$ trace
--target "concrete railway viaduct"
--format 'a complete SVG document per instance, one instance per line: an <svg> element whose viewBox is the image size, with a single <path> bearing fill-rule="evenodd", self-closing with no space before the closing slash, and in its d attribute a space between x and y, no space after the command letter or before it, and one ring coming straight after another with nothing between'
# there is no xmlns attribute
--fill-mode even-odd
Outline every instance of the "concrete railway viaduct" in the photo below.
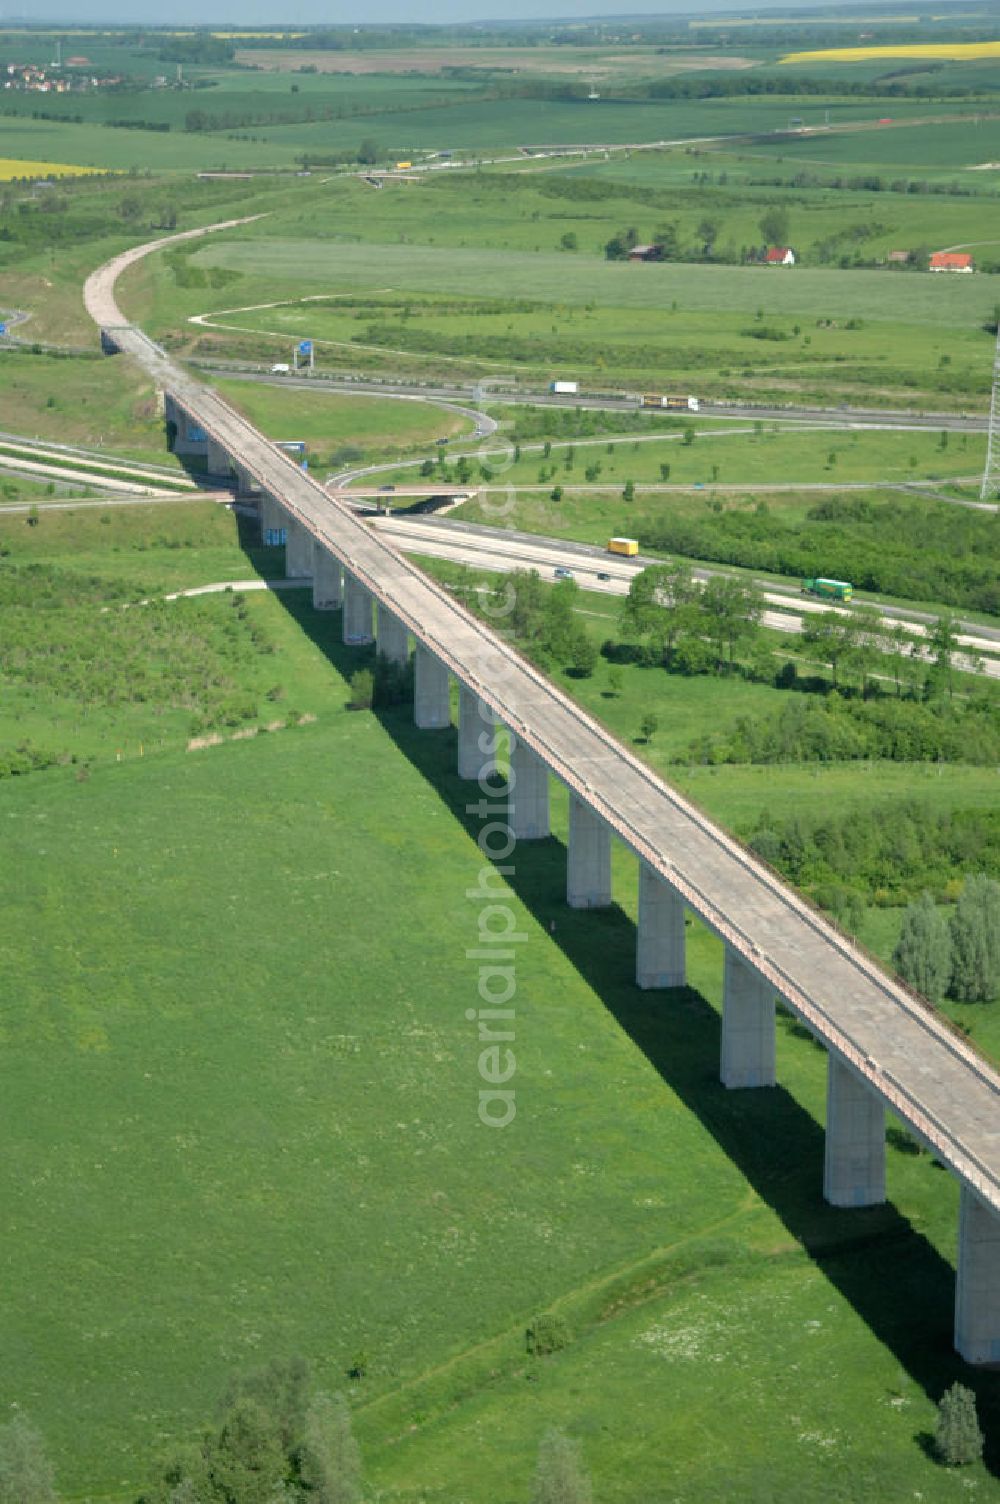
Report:
<svg viewBox="0 0 1000 1504"><path fill-rule="evenodd" d="M775 1000L779 999L829 1052L824 1195L836 1207L865 1207L885 1201L885 1111L889 1110L961 1182L954 1345L970 1364L1000 1363L1000 1075L938 1016L794 894L773 873L658 777L489 628L474 618L264 437L216 392L192 378L121 314L114 299L114 281L125 267L165 242L130 250L92 275L85 290L86 307L101 329L104 348L132 357L162 390L177 451L205 456L210 472L235 472L240 490L259 494L262 527L285 529L287 573L311 581L315 607L342 610L344 642L369 643L398 663L415 651L415 722L422 729L451 726L450 679L459 684L458 772L477 780L486 761L479 737L499 723L511 732L510 825L518 842L548 836L550 778L557 778L570 792L566 901L579 909L611 904L611 841L622 841L640 863L636 980L639 988L672 988L685 984L685 909L693 911L724 944L724 994L720 1076L724 1088L755 1089L775 1084Z"/></svg>

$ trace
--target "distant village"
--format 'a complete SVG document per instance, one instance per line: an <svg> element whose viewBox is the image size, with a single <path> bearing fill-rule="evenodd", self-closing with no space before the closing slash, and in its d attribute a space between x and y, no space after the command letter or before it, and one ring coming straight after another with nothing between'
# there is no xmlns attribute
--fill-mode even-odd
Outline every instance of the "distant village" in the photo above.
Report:
<svg viewBox="0 0 1000 1504"><path fill-rule="evenodd" d="M70 57L62 64L55 64L44 67L33 64L8 64L0 67L0 76L5 91L28 92L46 94L62 94L97 88L119 87L126 81L122 75L100 76L83 72L91 65L86 57ZM64 72L63 67L73 71Z"/></svg>

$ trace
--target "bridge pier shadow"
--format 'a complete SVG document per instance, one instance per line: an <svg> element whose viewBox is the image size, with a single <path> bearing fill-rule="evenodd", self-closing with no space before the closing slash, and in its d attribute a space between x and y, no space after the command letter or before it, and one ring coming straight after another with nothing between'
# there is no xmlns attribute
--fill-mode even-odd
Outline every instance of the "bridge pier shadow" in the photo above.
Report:
<svg viewBox="0 0 1000 1504"><path fill-rule="evenodd" d="M823 1200L824 1127L783 1087L728 1092L719 1081L720 1017L709 1001L693 987L646 993L634 984L636 925L618 905L602 910L572 910L565 903L566 847L553 837L518 845L510 886L672 1091L699 1120L756 1193L910 1377L935 1402L955 1379L976 1392L989 1469L1000 1477L1000 1373L967 1366L953 1349L955 1269L895 1205L844 1211ZM456 776L457 730L418 731L413 724L411 705L374 712L388 735L472 837L478 837L481 821L465 812L479 792ZM284 607L345 678L374 661L374 649L345 647L340 640L340 612L316 612L307 593L292 590L279 596ZM890 1127L890 1161L904 1139ZM779 1015L779 1029L805 1033ZM944 1180L948 1172L928 1168Z"/></svg>

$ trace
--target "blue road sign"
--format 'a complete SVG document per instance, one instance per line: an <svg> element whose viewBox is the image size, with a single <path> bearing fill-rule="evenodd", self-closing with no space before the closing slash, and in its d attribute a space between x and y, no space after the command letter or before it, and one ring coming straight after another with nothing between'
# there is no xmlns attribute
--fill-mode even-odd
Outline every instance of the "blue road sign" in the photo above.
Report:
<svg viewBox="0 0 1000 1504"><path fill-rule="evenodd" d="M6 323L0 322L0 336L6 336L8 331Z"/></svg>
<svg viewBox="0 0 1000 1504"><path fill-rule="evenodd" d="M312 353L313 343L311 340L301 340L298 346L299 353L303 355L308 355Z"/></svg>

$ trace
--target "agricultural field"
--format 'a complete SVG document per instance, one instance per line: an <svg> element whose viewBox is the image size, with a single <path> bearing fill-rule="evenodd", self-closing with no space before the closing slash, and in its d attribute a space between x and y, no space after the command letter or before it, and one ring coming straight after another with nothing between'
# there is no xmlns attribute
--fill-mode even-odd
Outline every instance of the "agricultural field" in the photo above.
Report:
<svg viewBox="0 0 1000 1504"><path fill-rule="evenodd" d="M96 170L55 162L6 158L0 158L0 180L5 182L43 178L60 178L64 176L86 175L87 172Z"/></svg>
<svg viewBox="0 0 1000 1504"><path fill-rule="evenodd" d="M479 1124L472 889L483 867L453 731L417 733L405 686L362 694L375 652L343 645L340 613L316 611L247 514L204 500L49 508L62 483L0 477L0 857L5 1225L0 1408L22 1407L40 1427L64 1496L81 1504L132 1504L209 1423L232 1373L302 1353L323 1390L346 1392L370 1496L391 1504L525 1504L545 1427L576 1437L600 1504L1000 1498L1000 1379L952 1353L956 1184L891 1121L886 1206L840 1213L821 1199L826 1056L781 1013L775 1090L725 1093L718 1084L721 945L689 919L689 986L650 997L634 988L637 866L616 847L612 908L571 912L565 903L566 792L553 788L553 834L496 877L518 926L516 1120L492 1135ZM67 32L65 43L129 81L121 90L49 97L4 96L0 145L7 168L34 161L56 186L0 183L0 318L16 319L0 352L0 448L31 437L172 468L157 391L121 358L102 358L80 294L87 273L128 245L246 215L254 222L150 256L120 281L122 310L276 440L302 440L314 475L382 465L369 484L511 485L516 528L600 545L624 532L658 555L788 584L812 572L852 578L860 594L997 625L997 517L974 507L986 438L945 420L988 410L1000 300L994 175L966 170L1000 158L996 65L955 54L971 21L877 20L871 42L951 48L927 59L836 61L830 31L801 18L716 32L638 17L633 41L516 27L315 44L313 34ZM926 889L947 916L970 875L996 875L997 687L949 665L848 655L757 625L736 647L693 627L685 658L573 581L539 591L540 613L565 609L573 651L527 635L519 645L620 738L889 964L908 903ZM526 405L556 379L588 392L661 392L829 409L808 425ZM254 380L308 338L320 372L457 387L457 405ZM932 1449L937 1399L955 1378L976 1390L986 1460L944 1469ZM1000 1062L1000 1001L938 1003L987 1055ZM845 405L934 412L929 431L843 427ZM918 270L926 251L973 245L977 275L933 278ZM426 569L478 607L497 577L431 563ZM605 254L617 237L668 242L664 263L631 265ZM0 30L0 55L51 59L53 36ZM762 240L793 244L800 263L789 270L745 263ZM526 1331L540 1314L557 1318L558 1351L531 1353ZM500 422L500 436L474 448L472 406ZM414 182L365 182L401 159L415 162ZM486 493L457 510L458 521L495 521ZM521 392L518 407L490 403L489 380ZM916 252L914 269L884 267L895 248ZM500 439L519 450L509 469L492 457Z"/></svg>
<svg viewBox="0 0 1000 1504"><path fill-rule="evenodd" d="M479 267L488 287L499 273L495 258L476 252L446 252L457 277L465 273L470 293L443 298L356 287L364 271L357 253L347 246L336 252L336 281L358 289L275 306L230 308L199 316L199 323L167 329L170 339L197 339L198 354L233 348L262 360L300 337L313 339L322 368L380 368L403 362L407 370L470 379L479 374L516 374L536 390L554 376L576 380L593 390L690 391L700 396L733 397L796 392L803 400L820 401L824 390L850 393L858 403L914 405L917 391L933 390L935 405L963 407L988 393L993 342L983 322L965 321L958 328L933 321L944 309L911 278L882 278L883 308L866 301L862 285L837 286L832 274L823 274L827 311L818 318L795 308L794 287L777 285L770 269L754 268L727 277L721 268L648 268L638 289L618 268L591 263L589 279L575 263L563 280L563 302L542 302L537 283L518 298L517 261L513 260L503 296L477 297L470 291ZM199 251L209 264L259 265L260 250ZM924 324L904 322L906 298L899 296L897 319L890 318L897 290L932 315ZM406 254L408 281L423 282L421 275L421 251ZM750 315L718 311L721 298L733 304L757 302ZM631 307L605 303L602 296L637 299ZM848 311L865 305L867 314Z"/></svg>
<svg viewBox="0 0 1000 1504"><path fill-rule="evenodd" d="M946 43L902 44L867 47L826 49L820 51L791 53L779 60L785 65L797 65L816 62L865 62L884 59L965 61L1000 60L1000 42L978 43Z"/></svg>
<svg viewBox="0 0 1000 1504"><path fill-rule="evenodd" d="M912 130L894 123L877 130L853 133L841 132L815 133L780 142L755 143L754 150L773 159L777 156L786 164L812 164L825 167L843 167L856 171L867 167L889 174L901 172L913 175L926 169L939 171L945 169L967 171L1000 158L1000 121L985 114L959 122L940 121L932 132Z"/></svg>
<svg viewBox="0 0 1000 1504"><path fill-rule="evenodd" d="M412 243L371 245L343 240L332 246L256 234L205 245L188 258L193 269L241 274L227 298L177 292L165 278L154 296L153 326L171 342L211 337L203 349L220 350L220 330L242 356L277 359L291 337L312 337L327 369L397 369L408 374L465 376L523 374L533 387L555 376L580 380L593 390L687 390L701 396L825 400L906 407L922 402L940 408L984 405L988 397L994 341L989 326L996 294L987 278L932 278L880 272L680 264L637 267L544 249L482 250L469 245L420 244L411 221ZM307 300L263 308L296 287L309 290ZM446 300L439 293L443 271L450 292ZM442 239L440 222L427 239Z"/></svg>

